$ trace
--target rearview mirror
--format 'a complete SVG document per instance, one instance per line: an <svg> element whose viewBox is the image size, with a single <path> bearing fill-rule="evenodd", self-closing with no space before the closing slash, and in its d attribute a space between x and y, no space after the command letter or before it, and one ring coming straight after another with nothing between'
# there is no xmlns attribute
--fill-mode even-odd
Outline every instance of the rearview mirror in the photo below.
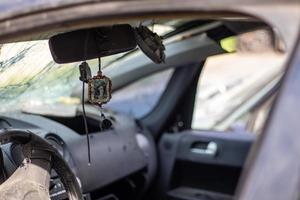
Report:
<svg viewBox="0 0 300 200"><path fill-rule="evenodd" d="M130 25L126 24L116 25L111 26L88 29L79 30L66 33L59 34L54 36L50 38L49 43L50 50L53 58L56 63L66 63L82 61L95 58L107 56L119 53L128 51L133 49L137 46L135 36L134 29Z"/></svg>

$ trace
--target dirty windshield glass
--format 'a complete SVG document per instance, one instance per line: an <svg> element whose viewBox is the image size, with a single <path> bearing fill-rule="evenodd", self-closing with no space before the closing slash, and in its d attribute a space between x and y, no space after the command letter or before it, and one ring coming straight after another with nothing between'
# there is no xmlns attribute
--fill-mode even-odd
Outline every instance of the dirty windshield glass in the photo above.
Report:
<svg viewBox="0 0 300 200"><path fill-rule="evenodd" d="M44 40L45 41L34 41L5 44L1 46L0 59L0 101L1 105L0 112L10 111L23 109L24 110L29 110L35 107L54 105L56 106L63 105L76 105L80 103L80 96L74 96L73 94L74 90L81 88L81 83L79 80L79 72L78 67L79 63L61 64L56 64L53 60L48 45L48 41ZM110 56L102 59L103 66L123 55L121 54ZM89 61L92 70L96 68L96 60Z"/></svg>
<svg viewBox="0 0 300 200"><path fill-rule="evenodd" d="M27 110L34 111L33 109L45 106L48 110L50 105L52 110L62 105L78 105L80 102L80 96L77 92L74 96L74 91L80 90L82 85L79 79L78 63L62 64L56 64L53 60L49 49L47 40L42 40L38 41L34 41L11 43L0 45L0 101L1 105L0 112L19 110ZM104 68L130 54L131 53L123 53L102 58L102 64ZM174 30L172 26L156 24L156 25L152 27L160 36ZM97 59L89 61L94 75L98 67L97 66ZM110 71L109 75L113 75L114 71ZM68 109L64 106L60 108Z"/></svg>
<svg viewBox="0 0 300 200"><path fill-rule="evenodd" d="M70 98L73 87L79 87L77 64L58 65L53 61L49 50L47 41L34 41L32 42L21 42L1 45L0 62L0 80L1 112L8 110L13 110L20 109L25 106L45 104L62 103L78 103L80 99L74 98Z"/></svg>

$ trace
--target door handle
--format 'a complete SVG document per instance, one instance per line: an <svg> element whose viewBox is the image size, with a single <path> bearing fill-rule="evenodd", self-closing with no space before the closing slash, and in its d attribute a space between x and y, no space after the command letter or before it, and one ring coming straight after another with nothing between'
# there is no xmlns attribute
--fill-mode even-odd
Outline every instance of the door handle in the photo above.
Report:
<svg viewBox="0 0 300 200"><path fill-rule="evenodd" d="M217 143L210 141L212 142L208 142L205 146L204 143L199 143L199 145L195 144L195 146L194 144L190 151L193 153L198 154L214 157L216 156L218 150L218 146Z"/></svg>

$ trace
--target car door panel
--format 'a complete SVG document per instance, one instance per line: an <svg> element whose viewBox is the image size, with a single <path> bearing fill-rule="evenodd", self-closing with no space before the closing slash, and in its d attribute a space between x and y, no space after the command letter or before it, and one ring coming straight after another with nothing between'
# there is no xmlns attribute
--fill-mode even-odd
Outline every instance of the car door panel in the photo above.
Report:
<svg viewBox="0 0 300 200"><path fill-rule="evenodd" d="M162 137L159 144L160 168L160 183L161 193L166 194L166 199L172 199L176 200L183 199L228 199L234 194L241 171L255 136L248 133L239 133L204 131L191 130L173 134L169 133L165 133Z"/></svg>

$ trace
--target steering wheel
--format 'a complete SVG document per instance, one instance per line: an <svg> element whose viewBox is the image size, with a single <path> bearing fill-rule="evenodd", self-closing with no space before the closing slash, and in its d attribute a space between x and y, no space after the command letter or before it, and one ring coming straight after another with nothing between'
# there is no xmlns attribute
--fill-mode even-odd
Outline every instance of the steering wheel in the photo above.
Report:
<svg viewBox="0 0 300 200"><path fill-rule="evenodd" d="M44 139L31 132L17 129L0 130L0 144L5 144L10 142L20 144L25 158L22 163L18 168L5 182L0 185L0 199L3 200L49 200L50 198L49 192L50 176L50 171L52 167L55 170L62 182L70 200L83 200L82 192L76 177L71 170L68 165L56 149Z"/></svg>

